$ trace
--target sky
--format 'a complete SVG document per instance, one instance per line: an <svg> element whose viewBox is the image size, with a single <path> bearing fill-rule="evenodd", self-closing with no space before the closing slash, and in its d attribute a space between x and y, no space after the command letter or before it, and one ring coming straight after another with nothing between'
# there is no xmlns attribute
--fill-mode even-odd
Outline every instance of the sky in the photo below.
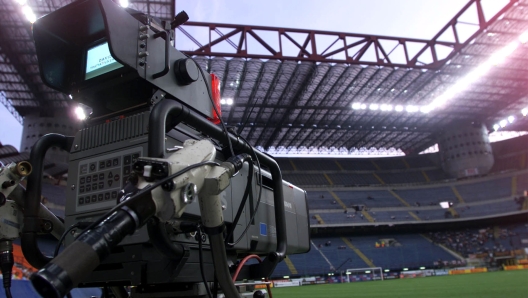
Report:
<svg viewBox="0 0 528 298"><path fill-rule="evenodd" d="M190 17L190 21L218 23L257 25L275 27L310 29L392 36L425 39L430 39L457 14L468 1L462 0L326 0L287 0L269 0L265 1L245 0L176 0L176 11L185 10ZM10 114L3 105L0 105L0 121L3 128L0 132L0 143L13 145L19 150L21 139L22 127ZM488 18L506 4L509 0L482 0L484 12ZM198 31L195 35L201 38L207 38L207 33ZM465 20L471 23L475 19L474 15L468 14ZM193 44L183 44L182 47L193 47ZM181 48L182 51L190 48Z"/></svg>

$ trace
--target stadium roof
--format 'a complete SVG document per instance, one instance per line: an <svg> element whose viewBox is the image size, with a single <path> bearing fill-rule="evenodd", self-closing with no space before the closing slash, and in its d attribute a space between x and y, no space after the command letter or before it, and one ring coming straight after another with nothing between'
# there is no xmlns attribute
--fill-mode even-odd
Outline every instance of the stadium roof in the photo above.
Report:
<svg viewBox="0 0 528 298"><path fill-rule="evenodd" d="M347 33L241 25L212 24L191 22L177 29L177 47L194 56L203 67L219 76L222 81L222 97L227 104L222 107L223 117L229 126L233 126L255 146L286 152L303 148L307 150L350 150L354 148L395 148L407 153L417 153L434 144L437 134L445 130L456 129L457 125L481 122L490 127L501 122L511 131L528 130L528 118L521 115L521 110L528 107L528 70L528 49L523 34L528 28L528 0L513 0L493 16L485 16L480 0L471 0L432 40L426 40ZM37 111L46 116L50 109L71 108L74 104L68 97L45 86L40 79L30 25L19 6L26 0L0 0L0 93L0 101L16 115L24 116ZM171 19L174 14L174 2L166 0L151 1L131 1L130 7L164 19ZM51 0L44 1L28 0L26 5L39 17L71 2ZM468 15L475 15L473 24L466 21Z"/></svg>

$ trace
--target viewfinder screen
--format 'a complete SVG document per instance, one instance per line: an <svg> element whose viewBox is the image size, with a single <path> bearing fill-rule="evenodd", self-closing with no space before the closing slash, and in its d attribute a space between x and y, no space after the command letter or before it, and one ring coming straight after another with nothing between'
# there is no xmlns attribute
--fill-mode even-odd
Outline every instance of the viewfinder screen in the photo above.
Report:
<svg viewBox="0 0 528 298"><path fill-rule="evenodd" d="M112 57L110 53L108 44L109 43L105 42L101 44L91 48L87 51L86 62L86 67L85 80L87 80L101 75L117 69L124 66Z"/></svg>

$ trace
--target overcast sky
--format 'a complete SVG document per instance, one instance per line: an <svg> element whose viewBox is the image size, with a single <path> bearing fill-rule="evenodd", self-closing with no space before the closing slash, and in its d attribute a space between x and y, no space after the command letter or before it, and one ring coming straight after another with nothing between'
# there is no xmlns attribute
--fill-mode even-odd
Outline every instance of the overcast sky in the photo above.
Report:
<svg viewBox="0 0 528 298"><path fill-rule="evenodd" d="M176 11L186 10L191 21L256 25L279 27L311 29L415 38L430 39L458 13L468 1L462 0L367 0L302 0L268 0L264 1L246 0L177 0ZM2 125L0 132L0 143L14 145L18 150L21 140L22 127L7 111L4 106L0 104L0 117ZM486 17L490 17L506 4L509 0L482 0ZM475 15L469 13L464 21L471 22L475 21Z"/></svg>

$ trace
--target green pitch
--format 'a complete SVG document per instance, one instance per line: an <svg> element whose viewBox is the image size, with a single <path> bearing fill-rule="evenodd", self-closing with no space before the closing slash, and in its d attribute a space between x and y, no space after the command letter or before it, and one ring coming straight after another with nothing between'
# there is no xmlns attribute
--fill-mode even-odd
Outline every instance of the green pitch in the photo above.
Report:
<svg viewBox="0 0 528 298"><path fill-rule="evenodd" d="M272 292L274 298L339 298L362 297L400 297L404 298L423 297L455 298L462 297L506 297L510 298L523 297L528 297L528 270L521 270L517 271L505 271L473 274L445 276L410 279L362 282L339 284L311 285L299 287L273 288Z"/></svg>

